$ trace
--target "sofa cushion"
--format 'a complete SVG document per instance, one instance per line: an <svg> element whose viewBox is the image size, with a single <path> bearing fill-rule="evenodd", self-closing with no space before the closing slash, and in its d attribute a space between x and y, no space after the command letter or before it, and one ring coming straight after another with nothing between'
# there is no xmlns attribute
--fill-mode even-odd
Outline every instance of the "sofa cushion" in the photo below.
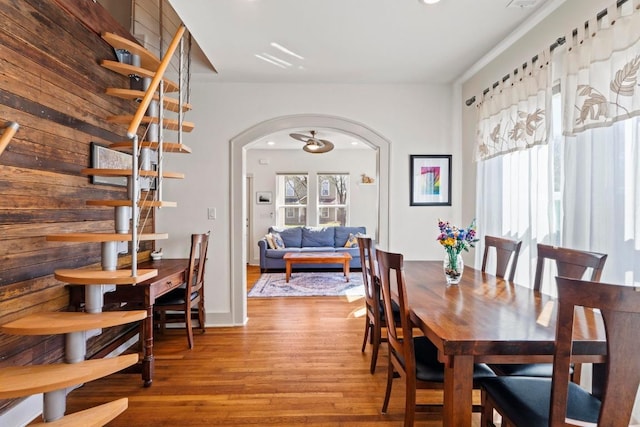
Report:
<svg viewBox="0 0 640 427"><path fill-rule="evenodd" d="M317 247L304 247L300 248L300 252L334 252L337 250L332 246L319 246Z"/></svg>
<svg viewBox="0 0 640 427"><path fill-rule="evenodd" d="M286 245L285 244L280 234L276 232L274 232L273 234L272 232L272 237L275 248L276 249L284 249Z"/></svg>
<svg viewBox="0 0 640 427"><path fill-rule="evenodd" d="M358 234L366 234L366 227L362 226L363 227L351 227L341 226L339 227L335 227L335 241L333 246L337 248L340 247L344 247L348 239L350 234L353 234L354 236L358 236Z"/></svg>
<svg viewBox="0 0 640 427"><path fill-rule="evenodd" d="M271 233L267 233L264 237L266 241L268 246L270 249L274 249L276 248L275 243L273 239L273 234Z"/></svg>
<svg viewBox="0 0 640 427"><path fill-rule="evenodd" d="M302 247L334 247L335 236L334 227L326 227L328 228L320 227L306 227L302 229Z"/></svg>
<svg viewBox="0 0 640 427"><path fill-rule="evenodd" d="M277 232L281 237L284 243L285 247L295 247L300 248L302 245L302 227L280 228L270 227L269 230L270 233Z"/></svg>
<svg viewBox="0 0 640 427"><path fill-rule="evenodd" d="M358 242L357 238L354 234L350 233L348 238L344 246L345 247L347 248L358 247Z"/></svg>

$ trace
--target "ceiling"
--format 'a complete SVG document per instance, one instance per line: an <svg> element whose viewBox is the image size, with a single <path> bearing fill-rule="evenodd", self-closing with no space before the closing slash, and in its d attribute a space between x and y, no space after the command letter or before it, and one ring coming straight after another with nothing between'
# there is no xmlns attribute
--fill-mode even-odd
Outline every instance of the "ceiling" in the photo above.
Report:
<svg viewBox="0 0 640 427"><path fill-rule="evenodd" d="M558 3L564 0L443 0L431 6L414 0L169 0L218 74L211 77L216 82L284 83L399 84L452 83L508 36L536 14L544 13L546 3ZM206 71L206 66L194 64L192 72L196 73ZM294 56L274 47L273 42L300 56ZM256 55L269 59L280 66L260 59ZM531 7L519 7L512 4L531 4ZM351 139L346 137L346 144L350 146ZM323 137L330 140L330 134Z"/></svg>

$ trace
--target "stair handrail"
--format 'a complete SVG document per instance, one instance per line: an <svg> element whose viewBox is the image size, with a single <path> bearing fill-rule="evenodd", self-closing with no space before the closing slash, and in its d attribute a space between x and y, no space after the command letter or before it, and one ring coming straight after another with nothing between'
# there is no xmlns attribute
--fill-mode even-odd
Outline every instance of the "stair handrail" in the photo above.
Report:
<svg viewBox="0 0 640 427"><path fill-rule="evenodd" d="M137 257L138 235L138 219L139 187L138 182L139 178L137 157L138 145L137 131L158 87L163 80L166 71L176 50L182 39L185 29L184 24L180 24L161 62L136 111L127 131L127 137L133 141L132 152L134 153L132 165L132 195L131 199L132 219L131 233L132 239L132 257L131 274L134 278L137 274ZM158 170L158 176L161 176L162 170ZM158 126L163 126L161 121ZM161 94L161 103L162 101L162 92Z"/></svg>
<svg viewBox="0 0 640 427"><path fill-rule="evenodd" d="M4 133L0 136L0 155L2 154L9 142L18 130L19 126L18 122L8 122L5 127Z"/></svg>
<svg viewBox="0 0 640 427"><path fill-rule="evenodd" d="M141 123L142 119L150 104L161 80L162 80L179 43L185 31L185 27L182 23L178 28L178 29L167 50L146 92L131 122L127 131L127 136L129 139L133 139L137 132L137 130Z"/></svg>

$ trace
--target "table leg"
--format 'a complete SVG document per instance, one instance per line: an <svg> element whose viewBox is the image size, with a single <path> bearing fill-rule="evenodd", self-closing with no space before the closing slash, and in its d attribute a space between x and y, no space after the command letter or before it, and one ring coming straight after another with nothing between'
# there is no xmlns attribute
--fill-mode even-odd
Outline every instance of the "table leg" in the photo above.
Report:
<svg viewBox="0 0 640 427"><path fill-rule="evenodd" d="M463 427L472 425L472 402L473 380L473 366L474 360L472 355L460 355L458 356L451 356L448 363L445 363L444 382L444 392L443 425L446 427Z"/></svg>
<svg viewBox="0 0 640 427"><path fill-rule="evenodd" d="M152 385L154 369L153 342L153 305L149 304L146 304L147 316L142 322L143 344L142 371L142 378L144 383L144 387L149 387Z"/></svg>
<svg viewBox="0 0 640 427"><path fill-rule="evenodd" d="M286 283L290 283L289 282L291 274L291 268L292 270L291 262L290 260L286 260L286 266L285 264L286 274Z"/></svg>
<svg viewBox="0 0 640 427"><path fill-rule="evenodd" d="M350 275L350 264L348 260L346 261L344 261L343 268L344 274L346 278L346 281L349 282L350 280L349 273Z"/></svg>

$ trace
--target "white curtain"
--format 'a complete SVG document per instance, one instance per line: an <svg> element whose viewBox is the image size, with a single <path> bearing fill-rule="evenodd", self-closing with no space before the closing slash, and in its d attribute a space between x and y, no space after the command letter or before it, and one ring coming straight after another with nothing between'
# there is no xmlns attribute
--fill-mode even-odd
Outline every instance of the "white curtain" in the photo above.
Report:
<svg viewBox="0 0 640 427"><path fill-rule="evenodd" d="M538 60L532 63L527 63L505 82L486 94L478 105L478 117L476 151L475 156L477 160L486 160L499 155L524 149L547 142L549 123L547 117L550 107L551 86L548 63L549 57L549 50L538 55Z"/></svg>
<svg viewBox="0 0 640 427"><path fill-rule="evenodd" d="M625 3L621 17L615 4L608 8L606 20L597 23L595 19L590 20L586 31L579 31L576 37L569 40L563 65L562 87L564 112L564 174L565 178L563 196L564 218L562 238L563 246L608 253L602 281L634 285L640 284L640 131L640 0Z"/></svg>
<svg viewBox="0 0 640 427"><path fill-rule="evenodd" d="M640 86L638 85L640 76L640 12L636 8L640 3L636 0L624 4L626 14L618 17L618 10L615 4L608 8L605 19L598 21L594 18L589 21L586 32L583 25L578 27L576 36L570 35L566 37L568 46L563 67L565 73L562 83L564 98L564 133L569 136L588 129L609 126L613 123L640 115Z"/></svg>

